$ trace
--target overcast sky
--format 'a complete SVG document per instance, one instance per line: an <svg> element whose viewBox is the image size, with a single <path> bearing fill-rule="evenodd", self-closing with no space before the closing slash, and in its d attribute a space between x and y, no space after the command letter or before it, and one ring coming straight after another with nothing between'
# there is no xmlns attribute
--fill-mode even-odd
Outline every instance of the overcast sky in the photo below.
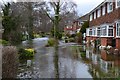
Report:
<svg viewBox="0 0 120 80"><path fill-rule="evenodd" d="M83 15L89 12L102 2L105 0L73 0L77 5L77 10L79 15ZM12 1L10 0L0 0L0 2L5 1Z"/></svg>
<svg viewBox="0 0 120 80"><path fill-rule="evenodd" d="M81 14L83 15L89 12L97 6L105 0L72 0L77 4L78 8L77 9L80 15Z"/></svg>

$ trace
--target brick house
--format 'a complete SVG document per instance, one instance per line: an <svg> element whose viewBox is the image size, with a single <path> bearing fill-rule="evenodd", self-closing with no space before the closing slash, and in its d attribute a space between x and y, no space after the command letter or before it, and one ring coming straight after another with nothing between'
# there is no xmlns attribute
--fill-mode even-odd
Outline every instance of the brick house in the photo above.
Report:
<svg viewBox="0 0 120 80"><path fill-rule="evenodd" d="M74 22L70 25L66 25L68 26L64 27L64 30L65 34L71 34L69 35L75 34L80 30L79 21L75 20L76 21L72 21Z"/></svg>
<svg viewBox="0 0 120 80"><path fill-rule="evenodd" d="M89 28L86 29L86 36L87 42L90 41L92 41L98 39L100 40L101 46L108 46L108 45L118 48L116 49L120 49L120 0L106 0L103 2L95 8L89 13Z"/></svg>
<svg viewBox="0 0 120 80"><path fill-rule="evenodd" d="M80 24L81 28L82 26L85 22L89 20L89 14L86 14L78 18L78 20Z"/></svg>

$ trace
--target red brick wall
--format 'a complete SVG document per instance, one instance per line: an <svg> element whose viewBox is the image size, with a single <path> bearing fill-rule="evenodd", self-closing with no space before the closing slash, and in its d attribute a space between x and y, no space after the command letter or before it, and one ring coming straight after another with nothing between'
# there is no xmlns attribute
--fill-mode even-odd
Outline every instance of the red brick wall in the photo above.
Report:
<svg viewBox="0 0 120 80"><path fill-rule="evenodd" d="M103 37L105 38L101 38L101 45L104 46L108 46L108 45L112 46L112 39L114 38L109 38Z"/></svg>
<svg viewBox="0 0 120 80"><path fill-rule="evenodd" d="M107 46L107 38L101 38L101 45L103 46Z"/></svg>
<svg viewBox="0 0 120 80"><path fill-rule="evenodd" d="M120 38L116 38L116 48L120 50Z"/></svg>

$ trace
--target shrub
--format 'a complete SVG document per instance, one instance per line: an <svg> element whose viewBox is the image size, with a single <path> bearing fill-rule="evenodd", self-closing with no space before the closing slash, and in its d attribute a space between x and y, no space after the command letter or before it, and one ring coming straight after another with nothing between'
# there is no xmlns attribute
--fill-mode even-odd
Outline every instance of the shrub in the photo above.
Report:
<svg viewBox="0 0 120 80"><path fill-rule="evenodd" d="M85 52L81 52L81 57L84 58L86 57L86 53Z"/></svg>
<svg viewBox="0 0 120 80"><path fill-rule="evenodd" d="M38 34L34 34L35 39L36 38L40 38L41 36Z"/></svg>
<svg viewBox="0 0 120 80"><path fill-rule="evenodd" d="M33 58L35 51L34 49L25 49L21 48L20 50L19 48L19 57L20 61L22 59L28 59Z"/></svg>
<svg viewBox="0 0 120 80"><path fill-rule="evenodd" d="M73 38L69 38L69 42L75 42L75 39Z"/></svg>
<svg viewBox="0 0 120 80"><path fill-rule="evenodd" d="M77 34L77 42L81 44L82 44L82 33L80 32L78 33Z"/></svg>
<svg viewBox="0 0 120 80"><path fill-rule="evenodd" d="M48 40L48 42L46 46L54 46L55 44L55 39L51 38Z"/></svg>
<svg viewBox="0 0 120 80"><path fill-rule="evenodd" d="M18 65L18 56L17 52L18 54L16 47L10 46L5 46L7 47L3 47L2 52L2 77L5 78L15 78L17 73Z"/></svg>
<svg viewBox="0 0 120 80"><path fill-rule="evenodd" d="M9 42L5 40L0 39L0 44L4 45L4 46L9 44Z"/></svg>
<svg viewBox="0 0 120 80"><path fill-rule="evenodd" d="M56 34L58 39L62 39L62 32L57 32L57 34Z"/></svg>

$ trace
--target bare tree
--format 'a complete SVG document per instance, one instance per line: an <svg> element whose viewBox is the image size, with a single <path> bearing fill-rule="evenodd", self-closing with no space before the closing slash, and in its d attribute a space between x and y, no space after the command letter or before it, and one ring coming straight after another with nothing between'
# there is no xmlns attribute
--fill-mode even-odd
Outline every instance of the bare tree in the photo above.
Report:
<svg viewBox="0 0 120 80"><path fill-rule="evenodd" d="M42 12L45 16L46 14L48 18L49 18L53 25L54 29L55 33L54 31L55 35L55 38L57 38L57 34L56 33L60 31L58 30L63 30L63 26L64 26L70 22L70 20L72 20L76 18L74 17L78 14L76 14L76 9L77 5L73 2L69 1L65 2L67 1L58 0L55 2L56 1L49 2L45 2L36 4L36 8L41 11L42 11ZM73 19L69 19L68 17L70 17L71 18L72 15L72 18Z"/></svg>

